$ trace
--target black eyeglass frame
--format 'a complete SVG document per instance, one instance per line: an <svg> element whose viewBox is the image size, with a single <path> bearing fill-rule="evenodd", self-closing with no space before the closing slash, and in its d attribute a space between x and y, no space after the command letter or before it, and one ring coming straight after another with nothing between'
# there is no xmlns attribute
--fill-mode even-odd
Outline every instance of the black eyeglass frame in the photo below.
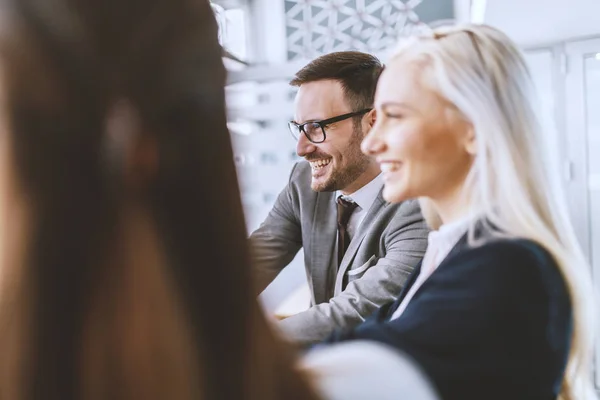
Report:
<svg viewBox="0 0 600 400"><path fill-rule="evenodd" d="M322 143L326 140L326 136L325 127L334 123L342 121L356 116L363 115L371 111L373 108L367 108L362 110L344 114L323 120L319 121L310 121L300 124L298 124L293 121L288 121L288 127L292 135L296 141L299 140L299 134L297 137L292 128L293 125L300 132L302 132L309 141L316 144ZM323 139L319 141L316 141L310 138L304 127L309 124L318 124L322 131L323 135Z"/></svg>

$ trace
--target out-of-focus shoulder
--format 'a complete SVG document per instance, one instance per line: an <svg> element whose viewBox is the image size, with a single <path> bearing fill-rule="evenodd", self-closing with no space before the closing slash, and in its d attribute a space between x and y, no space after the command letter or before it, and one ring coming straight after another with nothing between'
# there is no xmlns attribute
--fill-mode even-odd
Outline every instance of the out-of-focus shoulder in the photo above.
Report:
<svg viewBox="0 0 600 400"><path fill-rule="evenodd" d="M324 400L357 400L368 399L389 400L403 398L414 400L437 400L438 398L432 385L416 363L408 356L390 347L375 342L365 341L353 341L330 346L318 348L308 353L300 362L301 369L307 372L312 379L317 390L322 396Z"/></svg>

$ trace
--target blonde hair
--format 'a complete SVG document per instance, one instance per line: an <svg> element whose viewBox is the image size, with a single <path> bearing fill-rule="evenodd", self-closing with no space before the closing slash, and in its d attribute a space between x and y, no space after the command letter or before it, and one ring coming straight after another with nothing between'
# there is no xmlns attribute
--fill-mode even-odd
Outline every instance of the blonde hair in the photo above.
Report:
<svg viewBox="0 0 600 400"><path fill-rule="evenodd" d="M419 63L422 67L424 82L453 105L471 124L475 132L477 143L477 155L464 186L464 194L471 210L481 216L496 236L527 238L540 244L552 254L567 284L573 308L574 328L568 362L559 399L597 398L592 384L591 361L595 327L594 308L595 304L590 269L578 242L568 216L566 204L555 174L551 174L540 156L542 129L538 115L532 81L523 56L512 41L502 32L485 25L466 25L455 27L440 27L429 33L409 38L402 42L391 59ZM469 228L469 240L475 243L474 226ZM425 211L432 211L427 202L422 200ZM435 226L439 221L432 220Z"/></svg>

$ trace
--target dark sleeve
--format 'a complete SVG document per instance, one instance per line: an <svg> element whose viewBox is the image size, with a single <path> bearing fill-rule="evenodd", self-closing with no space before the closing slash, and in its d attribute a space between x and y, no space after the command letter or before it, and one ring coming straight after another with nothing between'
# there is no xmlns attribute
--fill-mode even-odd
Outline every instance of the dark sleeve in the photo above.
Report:
<svg viewBox="0 0 600 400"><path fill-rule="evenodd" d="M569 348L571 319L569 297L563 280L553 259L545 250L529 241L510 241L504 240L466 251L440 267L420 288L400 318L390 321L388 310L382 308L378 314L355 329L338 334L332 341L367 339L384 343L406 352L420 364L438 387L443 398L505 398L518 399L556 398L552 391L560 379Z"/></svg>

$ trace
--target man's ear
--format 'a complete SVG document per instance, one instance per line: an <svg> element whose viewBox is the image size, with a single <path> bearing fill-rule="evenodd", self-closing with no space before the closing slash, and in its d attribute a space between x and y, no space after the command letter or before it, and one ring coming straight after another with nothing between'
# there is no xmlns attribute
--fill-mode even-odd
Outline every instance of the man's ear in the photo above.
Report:
<svg viewBox="0 0 600 400"><path fill-rule="evenodd" d="M377 110L373 109L367 114L367 118L368 128L370 129L373 127L376 121L376 111Z"/></svg>

